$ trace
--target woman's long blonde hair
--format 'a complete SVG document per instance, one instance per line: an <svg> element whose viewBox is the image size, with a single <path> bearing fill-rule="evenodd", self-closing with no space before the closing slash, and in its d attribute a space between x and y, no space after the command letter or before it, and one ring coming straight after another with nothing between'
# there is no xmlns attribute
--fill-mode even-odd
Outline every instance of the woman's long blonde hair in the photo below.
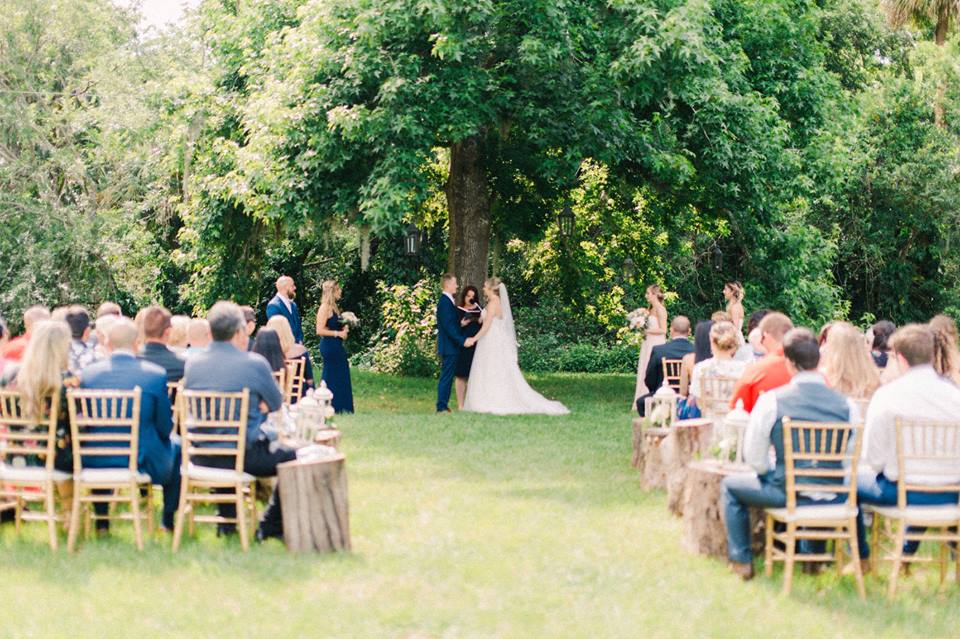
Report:
<svg viewBox="0 0 960 639"><path fill-rule="evenodd" d="M854 326L846 322L837 322L831 325L826 340L826 353L823 365L830 384L837 392L854 399L869 399L880 385L879 372L871 357L863 347L863 336Z"/></svg>
<svg viewBox="0 0 960 639"><path fill-rule="evenodd" d="M63 373L68 370L71 335L69 327L64 321L45 320L33 325L31 332L31 336L15 381L16 387L23 396L23 407L25 416L38 421L42 420L45 412L46 402L54 392L62 388Z"/></svg>
<svg viewBox="0 0 960 639"><path fill-rule="evenodd" d="M296 342L289 322L286 318L280 315L275 315L267 321L266 327L274 330L278 335L285 357Z"/></svg>
<svg viewBox="0 0 960 639"><path fill-rule="evenodd" d="M499 288L502 282L499 278L495 277L491 277L486 279L484 283L485 286L489 287L493 294L495 294L499 299Z"/></svg>
<svg viewBox="0 0 960 639"><path fill-rule="evenodd" d="M337 304L336 297L336 291L340 288L336 281L332 280L327 280L322 283L321 296L321 306L326 305L335 313L339 314L340 310Z"/></svg>

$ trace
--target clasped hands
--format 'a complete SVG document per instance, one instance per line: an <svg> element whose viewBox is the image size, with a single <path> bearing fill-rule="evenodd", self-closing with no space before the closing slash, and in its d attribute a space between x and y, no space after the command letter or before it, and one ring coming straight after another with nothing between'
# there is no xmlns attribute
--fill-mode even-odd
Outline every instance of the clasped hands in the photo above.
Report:
<svg viewBox="0 0 960 639"><path fill-rule="evenodd" d="M476 337L471 337L464 340L464 348L469 348L473 347L476 343L478 341Z"/></svg>

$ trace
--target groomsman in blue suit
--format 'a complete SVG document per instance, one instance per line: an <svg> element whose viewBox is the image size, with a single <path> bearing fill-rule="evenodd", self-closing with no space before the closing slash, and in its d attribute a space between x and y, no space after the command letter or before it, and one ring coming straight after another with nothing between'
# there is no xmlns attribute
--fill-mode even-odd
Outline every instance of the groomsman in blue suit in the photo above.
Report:
<svg viewBox="0 0 960 639"><path fill-rule="evenodd" d="M271 299L266 308L266 315L267 319L279 314L288 320L296 342L301 345L304 339L301 320L297 304L293 301L296 290L296 286L292 277L285 275L279 277L276 283L277 294Z"/></svg>
<svg viewBox="0 0 960 639"><path fill-rule="evenodd" d="M437 412L450 412L448 405L460 350L464 347L465 339L461 333L455 298L458 287L457 277L446 272L441 279L443 293L438 303L436 314L436 321L438 329L438 350L442 363L438 385Z"/></svg>
<svg viewBox="0 0 960 639"><path fill-rule="evenodd" d="M153 483L162 485L163 491L163 527L169 531L173 530L174 517L179 503L180 491L180 445L171 439L172 413L167 391L167 372L158 365L138 359L134 353L139 330L130 319L122 318L110 327L107 337L110 357L85 367L81 374L81 389L131 390L141 387L137 464L139 471L149 475ZM83 459L83 467L123 467L127 465L126 457L95 456ZM106 515L107 503L96 503L95 508L98 514ZM97 520L97 530L107 529L108 522L104 520Z"/></svg>

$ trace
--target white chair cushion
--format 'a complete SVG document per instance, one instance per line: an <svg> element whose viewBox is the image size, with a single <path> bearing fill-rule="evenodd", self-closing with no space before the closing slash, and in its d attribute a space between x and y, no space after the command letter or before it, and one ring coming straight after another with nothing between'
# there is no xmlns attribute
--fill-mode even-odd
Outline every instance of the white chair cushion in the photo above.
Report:
<svg viewBox="0 0 960 639"><path fill-rule="evenodd" d="M101 483L122 483L134 480L139 484L150 484L151 480L148 474L140 472L132 473L128 468L86 468L81 471L77 479L81 482L90 484Z"/></svg>
<svg viewBox="0 0 960 639"><path fill-rule="evenodd" d="M870 510L882 516L894 519L903 519L910 522L952 523L960 521L960 506L954 505L924 506L908 506L902 510L895 506L886 507L872 506Z"/></svg>
<svg viewBox="0 0 960 639"><path fill-rule="evenodd" d="M765 511L779 521L800 523L805 520L818 520L837 521L848 520L857 515L857 509L844 503L842 504L814 505L798 506L792 515L787 508L769 508Z"/></svg>
<svg viewBox="0 0 960 639"><path fill-rule="evenodd" d="M190 463L187 469L187 477L194 480L202 481L232 483L242 482L245 483L253 482L256 478L249 474L236 471L232 469L224 469L197 465Z"/></svg>
<svg viewBox="0 0 960 639"><path fill-rule="evenodd" d="M55 482L67 481L71 479L71 475L62 471L54 470L48 472L45 467L34 466L18 467L2 464L0 464L0 480L14 482L34 482L51 480Z"/></svg>

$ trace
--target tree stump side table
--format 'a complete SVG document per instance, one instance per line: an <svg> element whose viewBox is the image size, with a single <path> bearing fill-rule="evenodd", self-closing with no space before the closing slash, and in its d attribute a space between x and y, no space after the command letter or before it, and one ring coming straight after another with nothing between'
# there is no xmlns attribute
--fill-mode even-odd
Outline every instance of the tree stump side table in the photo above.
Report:
<svg viewBox="0 0 960 639"><path fill-rule="evenodd" d="M339 454L332 458L302 462L294 460L277 466L284 531L284 539L288 550L292 552L324 552L347 551L351 549L346 469L344 456Z"/></svg>
<svg viewBox="0 0 960 639"><path fill-rule="evenodd" d="M677 516L681 516L683 511L683 498L688 464L699 459L707 454L712 443L713 431L713 421L708 419L677 420L671 428L667 440L661 445L661 452L666 469L666 485L668 496L668 510Z"/></svg>
<svg viewBox="0 0 960 639"><path fill-rule="evenodd" d="M662 455L661 448L670 432L670 428L644 428L640 440L639 467L641 475L641 488L645 490L662 489L666 486L666 465Z"/></svg>
<svg viewBox="0 0 960 639"><path fill-rule="evenodd" d="M729 475L751 471L750 467L744 465L712 459L690 462L687 467L686 481L683 497L683 525L682 544L688 551L705 555L727 558L726 530L720 500L722 480ZM755 554L763 549L763 510L758 508L750 508L752 543Z"/></svg>

